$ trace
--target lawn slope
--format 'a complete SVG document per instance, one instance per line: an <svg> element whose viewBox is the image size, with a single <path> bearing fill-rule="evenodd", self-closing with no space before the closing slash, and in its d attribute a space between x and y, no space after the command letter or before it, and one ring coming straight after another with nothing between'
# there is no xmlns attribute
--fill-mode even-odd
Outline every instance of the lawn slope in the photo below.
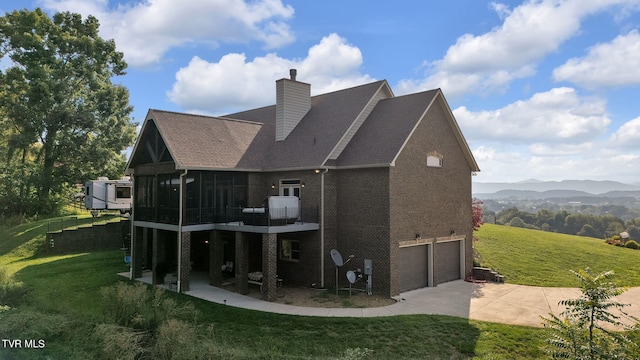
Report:
<svg viewBox="0 0 640 360"><path fill-rule="evenodd" d="M640 250L634 250L606 244L603 239L599 239L512 227L504 225L484 224L476 234L479 240L474 243L474 249L479 255L482 266L493 268L505 276L508 283L537 286L564 287L577 287L575 276L569 270L575 271L588 267L595 273L612 270L616 273L615 281L621 286L640 287Z"/></svg>
<svg viewBox="0 0 640 360"><path fill-rule="evenodd" d="M218 353L210 358L242 359L348 359L350 350L367 349L370 358L419 359L535 359L543 357L544 329L488 323L453 317L424 315L370 318L320 318L273 314L230 307L192 298L182 294L166 293L181 303L190 301L199 312L198 323L212 325ZM0 314L0 336L4 339L43 339L47 346L41 349L16 349L0 348L0 359L68 359L105 358L101 350L102 343L94 328L104 320L103 309L105 301L100 294L99 288L129 281L115 274L126 270L121 250L51 257L34 251L43 240L47 222L35 222L0 231L0 266L10 268L17 279L25 284L29 290L27 302Z"/></svg>

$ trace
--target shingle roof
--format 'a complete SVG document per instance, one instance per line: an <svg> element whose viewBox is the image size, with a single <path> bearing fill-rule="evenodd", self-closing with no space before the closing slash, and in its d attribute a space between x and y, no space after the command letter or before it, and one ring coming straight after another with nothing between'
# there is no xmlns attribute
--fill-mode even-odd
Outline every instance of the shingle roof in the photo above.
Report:
<svg viewBox="0 0 640 360"><path fill-rule="evenodd" d="M236 168L261 128L263 124L252 122L171 112L156 110L150 110L147 119L154 121L178 169L231 169Z"/></svg>
<svg viewBox="0 0 640 360"><path fill-rule="evenodd" d="M371 100L376 96L384 98L380 92L386 89L386 94L392 95L385 80L371 83L339 91L311 97L311 109L283 141L275 141L275 105L217 117L195 115L150 109L142 129L150 120L155 124L175 163L176 169L217 169L265 171L320 168L326 166L350 167L355 166L390 166L414 128L437 96L442 96L440 89L380 100L336 160L327 160L359 115ZM467 152L472 169L478 168L460 132L459 140ZM139 147L137 142L128 169L137 166L135 154ZM452 125L459 131L451 114ZM448 107L443 97L443 102L449 111Z"/></svg>
<svg viewBox="0 0 640 360"><path fill-rule="evenodd" d="M224 117L262 122L264 126L256 139L257 144L256 148L263 148L262 168L267 170L321 167L334 147L367 103L381 87L387 85L384 80L330 93L315 96L311 97L311 109L287 137L284 141L275 142L275 106L263 108L228 115Z"/></svg>
<svg viewBox="0 0 640 360"><path fill-rule="evenodd" d="M424 92L391 98L380 101L342 153L337 162L337 166L387 165L391 164L413 129L431 104L434 98L440 90L431 90Z"/></svg>

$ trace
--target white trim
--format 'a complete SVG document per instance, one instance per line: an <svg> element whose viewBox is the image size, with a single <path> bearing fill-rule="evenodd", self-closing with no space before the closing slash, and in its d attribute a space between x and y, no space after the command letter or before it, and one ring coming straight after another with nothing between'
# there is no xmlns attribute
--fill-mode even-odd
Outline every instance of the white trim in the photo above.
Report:
<svg viewBox="0 0 640 360"><path fill-rule="evenodd" d="M427 249L428 265L427 263L428 269L428 284L427 282L428 287L434 287L435 285L434 281L435 257L434 259L433 242Z"/></svg>
<svg viewBox="0 0 640 360"><path fill-rule="evenodd" d="M319 223L303 222L279 226L263 226L245 225L240 222L234 222L232 223L215 223L192 225L186 225L182 227L182 232L189 232L209 230L224 230L237 232L258 233L283 233L309 231L319 230L321 228ZM137 227L179 232L178 225L151 222L145 221L134 221L134 226Z"/></svg>
<svg viewBox="0 0 640 360"><path fill-rule="evenodd" d="M386 99L393 98L394 96L388 84L385 80L376 91L351 124L343 134L339 141L334 146L322 163L325 164L330 160L336 160L347 146L357 131L372 112L378 102L383 99L378 98L383 89L387 90L387 94L383 94L385 100Z"/></svg>
<svg viewBox="0 0 640 360"><path fill-rule="evenodd" d="M391 162L391 166L395 166L395 163L398 158L417 129L425 118L427 113L440 93L438 92L431 100L431 101L419 118L419 119L414 126L406 138Z"/></svg>
<svg viewBox="0 0 640 360"><path fill-rule="evenodd" d="M460 241L460 276L463 280L464 279L466 274L466 260L466 238L465 238Z"/></svg>
<svg viewBox="0 0 640 360"><path fill-rule="evenodd" d="M414 244L410 244L400 245L399 248L405 248L421 246L427 246L427 287L434 287L434 265L435 261L433 248L434 249L435 238L430 239L416 239Z"/></svg>
<svg viewBox="0 0 640 360"><path fill-rule="evenodd" d="M460 145L464 149L463 153L468 162L472 169L472 172L477 172L481 171L465 138L458 124L448 103L441 90L439 88L438 91L439 95L441 95L440 100L444 105L445 111L449 116L449 121L451 125L455 129L454 134Z"/></svg>
<svg viewBox="0 0 640 360"><path fill-rule="evenodd" d="M451 236L441 237L437 237L436 240L437 243L441 243L448 242L465 240L466 236L464 235L459 235L457 236Z"/></svg>
<svg viewBox="0 0 640 360"><path fill-rule="evenodd" d="M134 221L134 226L139 227L155 229L162 230L178 232L178 226L173 224L158 223L154 222L142 221Z"/></svg>

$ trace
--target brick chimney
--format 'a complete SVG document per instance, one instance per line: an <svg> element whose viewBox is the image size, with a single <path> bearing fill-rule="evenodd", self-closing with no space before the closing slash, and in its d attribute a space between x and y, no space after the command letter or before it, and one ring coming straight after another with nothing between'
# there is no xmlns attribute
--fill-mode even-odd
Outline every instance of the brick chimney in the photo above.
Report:
<svg viewBox="0 0 640 360"><path fill-rule="evenodd" d="M276 141L283 141L306 114L310 109L311 105L310 96L310 84L300 82L296 80L297 73L296 69L290 69L290 79L284 78L276 81Z"/></svg>

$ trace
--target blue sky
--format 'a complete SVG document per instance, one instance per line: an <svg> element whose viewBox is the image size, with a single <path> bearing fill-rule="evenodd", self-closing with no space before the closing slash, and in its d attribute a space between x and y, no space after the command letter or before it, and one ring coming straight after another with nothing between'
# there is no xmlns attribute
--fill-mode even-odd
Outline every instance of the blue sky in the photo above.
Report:
<svg viewBox="0 0 640 360"><path fill-rule="evenodd" d="M482 171L473 179L478 182L540 180L590 179L640 183L640 0L577 0L491 1L476 0L422 1L331 0L319 1L297 0L145 0L20 0L0 5L2 11L40 7L49 13L65 10L98 17L103 38L113 38L129 65L127 75L114 80L128 87L136 121L142 122L149 108L218 115L275 103L275 80L288 76L288 68L298 68L298 80L311 83L313 95L386 78L396 96L441 87Z"/></svg>

